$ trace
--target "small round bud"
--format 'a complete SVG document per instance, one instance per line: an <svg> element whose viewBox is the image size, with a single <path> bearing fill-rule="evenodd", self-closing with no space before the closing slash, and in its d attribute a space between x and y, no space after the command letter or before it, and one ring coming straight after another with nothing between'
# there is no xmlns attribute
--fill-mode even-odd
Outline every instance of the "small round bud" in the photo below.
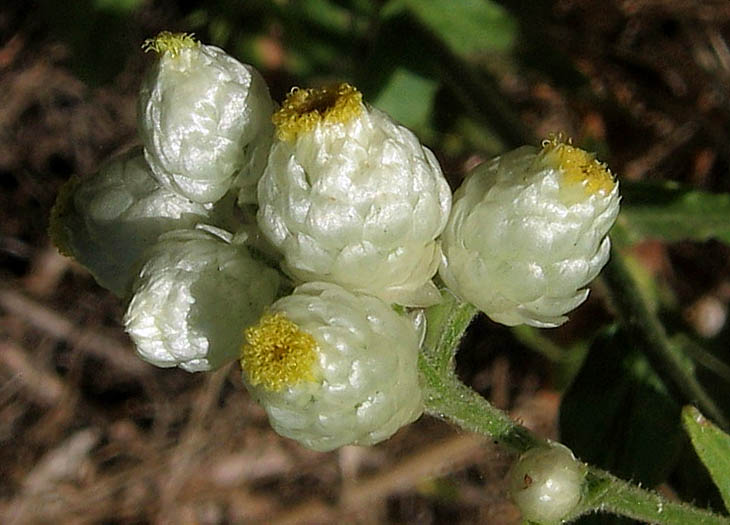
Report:
<svg viewBox="0 0 730 525"><path fill-rule="evenodd" d="M136 345L137 352L144 360L161 367L177 366L189 372L212 370L237 358L243 339L243 331L257 320L265 309L274 301L279 285L279 276L276 271L253 259L242 245L232 243L230 234L212 227L200 226L194 230L178 230L162 235L154 246L146 253L147 261L135 283L133 296L124 317L125 328Z"/></svg>
<svg viewBox="0 0 730 525"><path fill-rule="evenodd" d="M153 244L161 233L175 229L190 228L200 222L218 224L225 220L225 202L215 206L195 203L161 186L153 177L140 149L135 149L105 164L96 175L82 179L75 176L62 188L52 212L49 233L62 254L73 257L90 271L100 285L123 297L128 294L141 264L140 258L144 250Z"/></svg>
<svg viewBox="0 0 730 525"><path fill-rule="evenodd" d="M611 245L607 234L619 211L618 184L605 166L589 154L556 138L543 143L542 149L522 147L479 166L469 174L455 195L451 216L442 236L443 257L439 273L445 283L456 295L473 304L495 321L508 325L526 324L538 327L557 327L567 320L566 314L582 303L588 296L587 284L593 280L608 260Z"/></svg>
<svg viewBox="0 0 730 525"><path fill-rule="evenodd" d="M234 184L253 197L255 185L264 167L273 132L271 117L273 106L265 81L253 67L240 63L217 47L202 45L189 35L164 32L145 42L144 50L158 52L159 59L146 76L141 86L138 107L138 126L147 159L155 175L163 185L197 202L213 202L219 200Z"/></svg>
<svg viewBox="0 0 730 525"><path fill-rule="evenodd" d="M580 502L585 471L583 464L578 461L567 447L558 443L552 443L548 446L530 449L519 458L512 467L509 474L509 489L513 500L520 510L524 519L533 522L547 525L558 523L572 511Z"/></svg>
<svg viewBox="0 0 730 525"><path fill-rule="evenodd" d="M331 283L308 283L297 288L292 295L279 299L258 323L247 330L241 356L244 383L253 396L264 406L272 426L277 432L315 450L326 451L349 444L372 445L389 437L404 425L413 421L421 415L423 407L418 368L418 335L410 319L397 313L387 304L375 297L353 293Z"/></svg>
<svg viewBox="0 0 730 525"><path fill-rule="evenodd" d="M388 302L414 306L423 306L437 303L440 295L431 280L436 271L440 257L438 237L445 225L451 205L451 192L436 159L409 130L397 124L382 112L363 104L360 93L347 83L338 86L318 89L294 89L274 117L277 137L272 146L267 166L258 186L258 222L263 233L284 254L286 271L301 281L324 281L338 284L351 290L377 296Z"/></svg>

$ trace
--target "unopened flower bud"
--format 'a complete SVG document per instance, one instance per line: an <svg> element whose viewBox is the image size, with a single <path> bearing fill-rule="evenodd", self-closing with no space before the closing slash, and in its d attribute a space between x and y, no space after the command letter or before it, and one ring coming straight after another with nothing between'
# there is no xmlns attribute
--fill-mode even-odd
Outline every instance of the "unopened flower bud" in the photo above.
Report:
<svg viewBox="0 0 730 525"><path fill-rule="evenodd" d="M451 193L435 157L410 131L396 123L381 111L363 104L360 93L347 83L320 89L294 89L274 117L276 136L265 171L258 185L258 221L262 231L285 256L285 269L299 280L333 282L352 290L378 296L389 302L415 306L438 303L439 295L431 280L437 269L441 251L436 239L444 228L451 205Z"/></svg>
<svg viewBox="0 0 730 525"><path fill-rule="evenodd" d="M138 127L145 149L146 158L161 183L197 202L214 202L221 198L233 185L253 188L264 168L273 129L270 119L274 107L264 80L254 68L239 62L217 47L202 45L190 35L164 32L145 42L144 49L156 51L160 57L146 76L140 90L138 109Z"/></svg>
<svg viewBox="0 0 730 525"><path fill-rule="evenodd" d="M619 211L618 184L607 168L589 153L554 138L543 143L542 149L522 147L479 166L469 174L455 195L451 216L442 237L443 258L439 273L447 286L464 300L473 304L494 320L507 325L527 324L538 327L555 327L567 321L566 314L582 303L590 293L585 286L593 280L608 260L610 243L607 233L613 224Z"/></svg>
<svg viewBox="0 0 730 525"><path fill-rule="evenodd" d="M566 446L552 442L549 446L530 449L516 461L509 473L509 489L513 500L520 510L524 520L540 524L550 525L560 523L580 502L585 471L584 465L578 461Z"/></svg>
<svg viewBox="0 0 730 525"><path fill-rule="evenodd" d="M297 288L292 295L279 299L256 325L247 330L241 358L244 382L251 393L264 407L275 431L315 450L326 451L348 444L371 445L388 438L401 427L419 417L424 410L418 372L418 337L412 322L378 298L352 293L336 285L327 283L307 283Z"/></svg>
<svg viewBox="0 0 730 525"><path fill-rule="evenodd" d="M153 177L140 149L136 149L107 163L96 175L82 179L74 176L61 190L51 215L50 235L63 254L74 258L91 272L99 284L121 297L127 295L141 264L140 258L144 250L153 244L161 233L175 229L190 228L199 222L217 223L224 220L223 202L220 206L195 203L161 186Z"/></svg>
<svg viewBox="0 0 730 525"><path fill-rule="evenodd" d="M257 320L261 314L274 300L279 287L279 276L276 271L253 259L241 244L231 244L231 236L226 232L210 227L199 226L196 230L178 230L164 234L146 254L147 260L134 286L134 293L124 317L125 328L133 340L142 359L160 367L179 367L190 372L211 370L237 358L243 341L243 331Z"/></svg>

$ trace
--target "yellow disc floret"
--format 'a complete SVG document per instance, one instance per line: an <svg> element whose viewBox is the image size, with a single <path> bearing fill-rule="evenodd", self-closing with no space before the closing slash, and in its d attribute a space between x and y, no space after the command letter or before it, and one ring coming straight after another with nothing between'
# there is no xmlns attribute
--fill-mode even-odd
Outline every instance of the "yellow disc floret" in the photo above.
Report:
<svg viewBox="0 0 730 525"><path fill-rule="evenodd" d="M596 159L594 155L572 145L572 140L564 138L563 134L557 134L543 141L541 155L543 160L562 172L562 182L569 186L580 185L588 196L601 192L607 194L611 192L616 184L611 172L605 164Z"/></svg>
<svg viewBox="0 0 730 525"><path fill-rule="evenodd" d="M302 381L314 381L312 368L315 360L316 342L311 335L303 331L293 322L288 319L281 313L263 315L258 324L245 330L246 343L242 347L241 365L251 385L255 386L259 385L270 391L279 391L288 386L292 386Z"/></svg>
<svg viewBox="0 0 730 525"><path fill-rule="evenodd" d="M163 31L153 38L146 39L142 46L144 52L154 51L160 55L168 51L172 57L176 57L182 49L200 46L200 42L195 39L193 33L174 33L167 31Z"/></svg>
<svg viewBox="0 0 730 525"><path fill-rule="evenodd" d="M278 139L285 141L294 140L298 134L312 130L319 123L344 123L360 115L363 109L362 100L362 94L354 87L347 83L343 83L338 85L312 89L293 88L290 92L279 110L273 115L272 120L276 127Z"/></svg>

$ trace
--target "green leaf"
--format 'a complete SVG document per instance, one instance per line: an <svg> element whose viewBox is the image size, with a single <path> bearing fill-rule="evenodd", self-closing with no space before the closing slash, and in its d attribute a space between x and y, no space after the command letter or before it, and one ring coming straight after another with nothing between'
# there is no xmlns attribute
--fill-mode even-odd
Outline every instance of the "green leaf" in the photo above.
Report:
<svg viewBox="0 0 730 525"><path fill-rule="evenodd" d="M626 242L635 242L648 238L670 241L688 240L703 241L714 238L730 244L730 194L715 194L683 187L674 183L656 184L621 182L622 202L618 222L623 228Z"/></svg>
<svg viewBox="0 0 730 525"><path fill-rule="evenodd" d="M93 0L92 5L97 10L123 14L126 14L133 11L142 5L146 0Z"/></svg>
<svg viewBox="0 0 730 525"><path fill-rule="evenodd" d="M330 31L334 34L346 35L350 33L352 29L352 19L353 13L331 1L327 0L308 0L305 2L294 2L288 7L295 12L297 16L301 16L303 20L325 30Z"/></svg>
<svg viewBox="0 0 730 525"><path fill-rule="evenodd" d="M386 84L372 104L387 113L397 121L409 128L419 131L427 127L436 93L438 89L438 82L402 67L397 67L392 73Z"/></svg>
<svg viewBox="0 0 730 525"><path fill-rule="evenodd" d="M488 0L405 0L408 9L427 27L447 44L456 55L467 56L487 51L503 52L511 48L515 40L517 24L507 11L496 3Z"/></svg>
<svg viewBox="0 0 730 525"><path fill-rule="evenodd" d="M643 354L635 348L620 330L610 329L599 336L590 348L586 361L561 402L560 425L562 440L583 460L609 470L619 476L653 486L663 482L672 470L681 450L680 406L671 398L666 388Z"/></svg>
<svg viewBox="0 0 730 525"><path fill-rule="evenodd" d="M692 406L685 406L682 410L682 421L697 454L706 467L719 490L726 508L730 511L730 436L721 430L703 416L698 409Z"/></svg>

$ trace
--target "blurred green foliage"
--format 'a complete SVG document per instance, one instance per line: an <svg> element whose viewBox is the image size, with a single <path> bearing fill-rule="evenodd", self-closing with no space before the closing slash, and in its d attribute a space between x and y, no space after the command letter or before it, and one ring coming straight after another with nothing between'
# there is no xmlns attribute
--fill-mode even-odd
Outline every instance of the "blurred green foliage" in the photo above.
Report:
<svg viewBox="0 0 730 525"><path fill-rule="evenodd" d="M628 336L613 326L595 340L580 371L563 398L560 415L561 439L583 460L606 469L621 477L650 486L655 486L666 479L673 469L680 452L683 437L679 420L680 406L672 397L661 379L652 368L648 360L631 342Z"/></svg>
<svg viewBox="0 0 730 525"><path fill-rule="evenodd" d="M431 31L444 41L454 53L464 58L496 51L503 52L510 51L515 42L517 25L515 20L504 8L493 2L481 0L464 0L453 2L446 2L439 0L393 0L391 4L402 3Z"/></svg>
<svg viewBox="0 0 730 525"><path fill-rule="evenodd" d="M705 241L713 238L730 244L730 194L714 194L684 187L672 182L662 184L634 183L624 184L622 188L622 207L620 223L624 228L626 237L621 240L626 243L633 243L646 239L655 239L670 242L684 240Z"/></svg>

